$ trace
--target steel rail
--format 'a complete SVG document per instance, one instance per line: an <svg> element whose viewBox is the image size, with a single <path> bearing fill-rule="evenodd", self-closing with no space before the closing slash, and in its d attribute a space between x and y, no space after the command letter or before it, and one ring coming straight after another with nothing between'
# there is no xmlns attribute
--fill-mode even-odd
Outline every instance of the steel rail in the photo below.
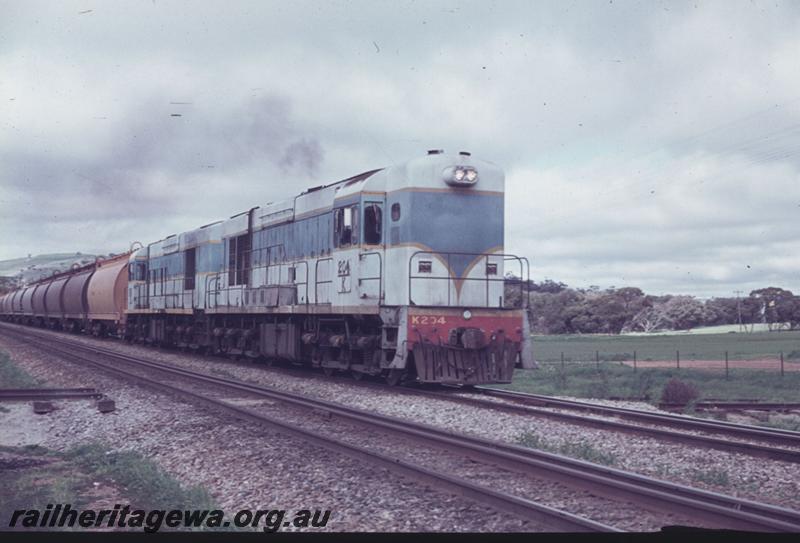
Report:
<svg viewBox="0 0 800 543"><path fill-rule="evenodd" d="M414 391L411 393L447 401L454 401L463 404L521 415L548 418L572 424L636 435L646 435L662 440L699 446L729 452L795 463L800 463L800 451L747 442L736 441L703 435L699 435L647 426L643 426L612 420L592 418L580 415L553 411L518 403L502 403L480 398L470 397L459 394L429 391Z"/></svg>
<svg viewBox="0 0 800 543"><path fill-rule="evenodd" d="M145 360L105 349L52 339L53 343L65 344L92 354L105 356L152 370L157 370L211 384L256 394L312 409L323 410L342 417L423 439L450 450L466 451L490 462L561 481L617 499L626 499L639 505L646 504L661 512L665 509L686 514L727 528L766 531L800 531L800 512L784 508L694 488L612 468L523 447L460 434L390 416L380 415L330 402L301 396L260 386L194 372L168 364ZM90 363L118 371L118 367L86 360Z"/></svg>
<svg viewBox="0 0 800 543"><path fill-rule="evenodd" d="M502 512L510 512L542 524L549 528L578 532L620 532L616 528L507 493L481 486L461 478L437 472L423 466L417 465L395 457L372 451L283 422L250 409L225 402L158 380L125 370L117 366L89 359L75 352L54 348L49 345L36 344L37 348L54 355L67 357L75 362L92 366L155 389L201 403L226 412L240 419L251 421L265 425L331 451L374 464L374 465L457 494L492 507ZM253 390L246 386L236 387L226 385L225 380L201 375L170 371L171 368L153 368L150 363L130 357L116 359L129 363L183 376L231 389L235 388L253 394ZM105 356L111 356L102 350L57 339L52 343L68 344L71 348Z"/></svg>
<svg viewBox="0 0 800 543"><path fill-rule="evenodd" d="M695 402L692 406L696 409L709 410L717 409L724 410L752 410L775 411L783 411L800 410L800 403L794 402L764 402L755 400L753 401L733 401L721 400L719 401L709 400ZM660 403L658 408L672 410L682 410L685 406L680 404Z"/></svg>
<svg viewBox="0 0 800 543"><path fill-rule="evenodd" d="M476 392L487 395L541 407L549 407L592 412L599 414L607 415L685 429L740 436L785 445L800 446L800 432L775 428L759 427L722 421L712 421L689 417L624 408L607 406L583 401L569 400L542 395L479 386L472 389Z"/></svg>
<svg viewBox="0 0 800 543"><path fill-rule="evenodd" d="M66 388L62 389L52 388L37 388L23 389L0 389L0 401L48 400L63 399L98 399L103 397L103 394L93 388Z"/></svg>

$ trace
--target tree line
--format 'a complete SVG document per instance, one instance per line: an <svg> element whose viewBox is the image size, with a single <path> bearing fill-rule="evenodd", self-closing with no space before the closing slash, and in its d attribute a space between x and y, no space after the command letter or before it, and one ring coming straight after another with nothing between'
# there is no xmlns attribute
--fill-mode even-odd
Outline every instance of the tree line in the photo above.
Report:
<svg viewBox="0 0 800 543"><path fill-rule="evenodd" d="M791 329L800 329L800 297L783 288L771 287L754 290L745 297L717 297L703 301L688 295L649 295L635 287L601 289L595 286L586 289L570 288L566 284L547 279L540 283L533 281L523 282L510 275L506 279L506 301L508 305L518 304L522 297L528 298L532 331L539 334L602 333L650 332L657 330L684 330L703 326L766 323L770 329L788 325Z"/></svg>

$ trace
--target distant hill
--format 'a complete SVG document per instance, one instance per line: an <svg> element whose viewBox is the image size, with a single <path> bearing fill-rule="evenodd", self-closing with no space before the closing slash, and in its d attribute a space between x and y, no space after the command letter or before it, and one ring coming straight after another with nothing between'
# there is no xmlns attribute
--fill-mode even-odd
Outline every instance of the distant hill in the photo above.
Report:
<svg viewBox="0 0 800 543"><path fill-rule="evenodd" d="M106 256L76 252L77 253L58 253L37 255L0 261L0 277L14 278L18 284L34 281L51 275L56 272L67 270L75 264L81 265L90 263L95 260L97 256Z"/></svg>

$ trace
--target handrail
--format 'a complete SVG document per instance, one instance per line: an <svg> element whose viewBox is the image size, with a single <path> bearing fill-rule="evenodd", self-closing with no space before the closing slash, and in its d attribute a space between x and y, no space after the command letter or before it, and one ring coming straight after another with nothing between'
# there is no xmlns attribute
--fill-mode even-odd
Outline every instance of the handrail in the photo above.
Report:
<svg viewBox="0 0 800 543"><path fill-rule="evenodd" d="M220 290L219 285L219 278L222 272L215 272L207 276L206 275L205 292L205 307L210 309L210 297L212 293L215 297L215 302L214 307L218 306L217 305L217 298L219 294ZM215 287L213 291L209 285L212 278L215 282Z"/></svg>
<svg viewBox="0 0 800 543"><path fill-rule="evenodd" d="M326 257L321 259L317 259L315 265L315 304L320 304L319 299L318 286L321 284L333 284L333 278L325 281L319 281L319 266L320 262L327 261L333 262L333 257Z"/></svg>
<svg viewBox="0 0 800 543"><path fill-rule="evenodd" d="M286 260L284 244L276 244L266 247L262 247L245 251L248 256L246 260L247 266L241 270L245 278L245 283L234 285L220 286L220 276L225 273L229 275L236 272L229 269L216 272L212 277L216 282L215 289L211 290L208 285L212 275L206 278L206 307L210 307L210 295L218 296L222 292L229 293L239 291L239 305L244 305L244 292L254 292L264 288L291 286L304 288L305 294L305 304L309 304L309 269L307 260ZM290 284L287 276L287 283L282 283L282 268L298 267L301 265L305 266L305 281L297 281L296 276ZM251 286L253 282L253 272L264 270L264 276L265 284L257 286ZM278 268L278 281L273 284L269 284L270 270ZM263 263L253 266L253 255L260 263L264 252L268 255ZM276 259L273 263L272 250L277 248L280 250L279 254L281 259ZM214 303L215 307L219 305L218 300ZM230 302L230 295L227 301Z"/></svg>
<svg viewBox="0 0 800 543"><path fill-rule="evenodd" d="M482 281L486 283L486 307L489 307L489 283L500 282L505 286L509 282L513 285L519 285L522 304L525 308L529 307L530 292L526 301L523 295L524 287L529 281L529 263L527 258L511 254L499 253L481 253L459 252L431 251L420 250L413 252L408 261L408 299L410 305L415 305L412 294L412 285L414 279L437 280ZM414 259L419 255L431 255L446 258L446 265L449 272L450 268L451 256L463 256L484 257L484 263L489 264L489 257L502 258L504 263L514 259L519 264L520 280L510 280L505 277L490 278L484 271L484 277L466 277L454 278L450 273L446 276L416 275L412 272ZM451 290L448 283L448 294L447 305L451 306ZM504 306L502 300L500 306Z"/></svg>
<svg viewBox="0 0 800 543"><path fill-rule="evenodd" d="M383 290L383 283L382 279L383 275L383 269L382 254L378 251L370 251L359 254L359 261L370 255L377 255L379 263L378 277L359 277L358 281L359 287L364 282L378 280L379 284L378 293L378 298L379 302L385 298Z"/></svg>

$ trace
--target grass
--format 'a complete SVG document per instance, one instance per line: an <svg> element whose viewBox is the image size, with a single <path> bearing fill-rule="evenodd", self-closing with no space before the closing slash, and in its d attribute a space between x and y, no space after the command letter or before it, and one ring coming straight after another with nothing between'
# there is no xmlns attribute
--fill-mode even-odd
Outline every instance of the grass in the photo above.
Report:
<svg viewBox="0 0 800 543"><path fill-rule="evenodd" d="M547 440L542 438L537 434L533 432L525 432L516 439L517 443L526 447L580 459L595 463L607 465L615 465L617 461L616 455L599 450L587 441L572 442L568 441L559 444L555 444Z"/></svg>
<svg viewBox="0 0 800 543"><path fill-rule="evenodd" d="M235 380L240 380L238 377L226 369L219 368L214 366L209 372L213 374L225 378Z"/></svg>
<svg viewBox="0 0 800 543"><path fill-rule="evenodd" d="M0 484L4 490L0 494L0 511L4 516L17 509L45 509L48 504L69 504L74 508L84 508L92 502L93 483L100 481L113 484L124 496L123 500L134 508L151 509L218 509L208 493L200 487L184 487L150 460L135 452L116 452L99 443L90 443L62 453L36 446L16 447L0 446L0 452L14 454L15 465L0 468Z"/></svg>
<svg viewBox="0 0 800 543"><path fill-rule="evenodd" d="M604 399L615 398L647 398L657 403L660 399L664 385L674 377L694 385L700 393L700 400L710 398L723 400L748 399L779 402L800 402L800 372L788 372L782 377L779 372L741 369L731 370L728 381L723 372L669 368L658 368L640 369L634 373L633 368L616 363L601 363L599 371L594 364L588 365L567 364L563 369L560 365L543 365L540 369L528 370L515 370L514 382L501 388L540 394Z"/></svg>
<svg viewBox="0 0 800 543"><path fill-rule="evenodd" d="M800 416L791 416L777 415L773 414L767 421L760 421L755 423L755 425L800 432Z"/></svg>
<svg viewBox="0 0 800 543"><path fill-rule="evenodd" d="M47 504L68 503L78 506L87 504L80 497L82 486L70 467L63 462L59 462L58 456L39 446L13 447L2 446L0 451L17 455L13 466L4 465L0 472L0 484L4 490L0 494L0 511L5 517L13 510L35 508L44 510ZM8 522L9 518L3 518L3 522Z"/></svg>
<svg viewBox="0 0 800 543"><path fill-rule="evenodd" d="M718 468L713 468L706 470L693 470L691 477L694 481L702 482L708 484L722 487L726 487L730 485L729 476L726 470Z"/></svg>
<svg viewBox="0 0 800 543"><path fill-rule="evenodd" d="M41 386L41 382L29 374L27 372L11 361L9 354L0 350L0 388L35 388Z"/></svg>
<svg viewBox="0 0 800 543"><path fill-rule="evenodd" d="M71 449L63 456L95 476L112 481L123 488L131 502L150 509L216 509L213 501L206 490L198 486L184 487L150 460L135 452L130 451L112 452L103 445L96 442Z"/></svg>
<svg viewBox="0 0 800 543"><path fill-rule="evenodd" d="M565 335L533 336L533 349L536 359L541 362L560 362L562 351L566 361L594 361L598 351L601 361L617 361L632 360L635 350L638 360L674 360L678 349L683 360L722 360L727 350L730 360L743 360L763 358L777 358L783 351L787 360L800 360L800 331L769 332L681 335L654 335L650 336L634 335Z"/></svg>

